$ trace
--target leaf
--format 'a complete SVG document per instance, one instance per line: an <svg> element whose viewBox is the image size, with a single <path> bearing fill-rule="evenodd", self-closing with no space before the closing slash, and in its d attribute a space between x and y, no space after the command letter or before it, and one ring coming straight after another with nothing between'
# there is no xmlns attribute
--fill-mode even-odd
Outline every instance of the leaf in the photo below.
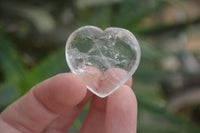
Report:
<svg viewBox="0 0 200 133"><path fill-rule="evenodd" d="M143 18L152 13L154 9L155 9L157 5L158 4L153 1L145 0L124 0L122 4L120 5L118 10L114 13L116 14L114 23L115 23L116 26L124 27L128 28L132 27L136 24L140 22Z"/></svg>
<svg viewBox="0 0 200 133"><path fill-rule="evenodd" d="M18 81L19 79L23 79L25 77L26 69L22 61L17 53L14 48L13 45L5 35L0 31L0 62L3 75L4 73L5 79L6 80L12 81L10 80Z"/></svg>
<svg viewBox="0 0 200 133"><path fill-rule="evenodd" d="M12 102L19 96L19 92L17 91L20 90L16 87L18 86L16 83L12 82L7 82L5 83L0 85L0 109L2 109L6 106Z"/></svg>
<svg viewBox="0 0 200 133"><path fill-rule="evenodd" d="M177 130L178 131L183 131L186 133L199 133L200 129L199 127L193 125L193 124L186 120L168 111L167 108L161 107L160 107L157 105L150 102L149 100L140 98L138 100L138 105L140 105L138 110L139 114L140 117L141 113L140 115L141 112L143 116L144 114L145 113L141 111L147 110L146 111L151 114L149 114L152 120L146 125L140 123L140 127L141 126L139 130L144 131L148 130L148 129L153 132L162 132L162 128L165 130L163 131L168 131L173 133ZM141 121L141 118L139 118L139 121ZM151 127L149 126L150 124L151 126ZM161 124L164 123L166 124ZM153 127L155 128L150 128ZM156 129L158 130L155 130Z"/></svg>

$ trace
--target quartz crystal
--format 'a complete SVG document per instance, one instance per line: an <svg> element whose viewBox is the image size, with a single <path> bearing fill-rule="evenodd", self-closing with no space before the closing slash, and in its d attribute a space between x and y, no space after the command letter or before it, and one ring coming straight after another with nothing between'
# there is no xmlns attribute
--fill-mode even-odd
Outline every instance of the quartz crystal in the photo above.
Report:
<svg viewBox="0 0 200 133"><path fill-rule="evenodd" d="M129 31L125 29L119 28L110 27L103 31L99 28L94 26L84 26L74 31L70 36L67 41L66 46L66 56L67 62L72 72L80 76L86 83L89 90L98 96L103 98L109 95L116 90L126 82L133 74L136 70L138 66L140 59L140 48L138 43L134 35Z"/></svg>

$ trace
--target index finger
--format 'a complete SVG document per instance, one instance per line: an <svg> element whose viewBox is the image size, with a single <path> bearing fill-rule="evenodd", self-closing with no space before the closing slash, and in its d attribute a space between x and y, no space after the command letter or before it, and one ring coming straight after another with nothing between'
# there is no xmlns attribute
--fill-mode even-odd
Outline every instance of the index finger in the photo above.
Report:
<svg viewBox="0 0 200 133"><path fill-rule="evenodd" d="M58 115L68 108L70 109L71 108L75 106L85 97L86 93L86 86L84 82L77 76L71 73L66 73L64 74L60 74L46 80L32 88L27 94L22 97L17 101L7 108L0 116L0 120L21 132L27 132L31 133L40 132L52 121L57 118Z"/></svg>

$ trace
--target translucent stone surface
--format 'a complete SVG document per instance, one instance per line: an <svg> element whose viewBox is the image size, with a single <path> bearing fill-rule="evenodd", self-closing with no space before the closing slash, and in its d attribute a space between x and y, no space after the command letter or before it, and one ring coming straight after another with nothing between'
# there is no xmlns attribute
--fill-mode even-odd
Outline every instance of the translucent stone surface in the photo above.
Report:
<svg viewBox="0 0 200 133"><path fill-rule="evenodd" d="M100 97L106 97L117 89L127 81L137 69L140 59L140 48L136 39L132 33L127 30L120 28L108 28L104 31L97 27L93 26L85 26L78 29L71 34L67 41L66 46L66 56L67 62L72 72L79 75L86 83L89 90L95 94Z"/></svg>

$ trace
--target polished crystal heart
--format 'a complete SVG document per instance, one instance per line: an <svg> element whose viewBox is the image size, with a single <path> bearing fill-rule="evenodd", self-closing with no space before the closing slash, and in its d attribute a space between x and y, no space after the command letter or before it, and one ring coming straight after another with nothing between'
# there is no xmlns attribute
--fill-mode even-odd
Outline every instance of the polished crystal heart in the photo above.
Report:
<svg viewBox="0 0 200 133"><path fill-rule="evenodd" d="M84 80L87 85L88 89L95 94L100 97L105 97L109 95L116 90L126 82L133 74L136 70L138 66L140 59L140 48L138 43L134 35L129 31L125 29L112 27L108 28L104 31L97 27L93 26L84 26L74 31L70 36L67 41L66 46L66 56L67 62L72 72L80 76Z"/></svg>

